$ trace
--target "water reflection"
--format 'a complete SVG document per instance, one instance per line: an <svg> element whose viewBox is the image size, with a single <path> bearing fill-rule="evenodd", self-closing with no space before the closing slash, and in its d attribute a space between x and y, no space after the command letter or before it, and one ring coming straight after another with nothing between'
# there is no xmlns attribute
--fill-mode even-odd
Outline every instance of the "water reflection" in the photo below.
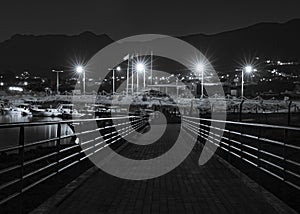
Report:
<svg viewBox="0 0 300 214"><path fill-rule="evenodd" d="M25 144L47 139L53 138L57 136L57 125L41 125L43 126L26 127L24 130L24 138ZM43 117L22 116L20 115L0 115L0 124L3 123L36 122L51 121L61 121L61 118ZM19 141L19 134L20 128L6 128L4 129L0 129L0 148L16 145L18 145ZM61 135L68 135L74 133L68 124L62 124L61 129ZM69 139L65 139L60 143L66 143L70 141ZM44 145L55 145L55 141Z"/></svg>

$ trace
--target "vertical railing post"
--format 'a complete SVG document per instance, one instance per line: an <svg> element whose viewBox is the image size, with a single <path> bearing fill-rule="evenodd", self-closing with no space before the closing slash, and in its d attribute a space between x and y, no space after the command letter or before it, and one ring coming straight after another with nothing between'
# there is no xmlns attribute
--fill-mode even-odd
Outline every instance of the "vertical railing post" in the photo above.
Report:
<svg viewBox="0 0 300 214"><path fill-rule="evenodd" d="M242 120L242 109L244 101L245 100L242 100L239 106L239 122L243 121Z"/></svg>
<svg viewBox="0 0 300 214"><path fill-rule="evenodd" d="M24 126L22 126L20 127L19 138L19 146L22 146L19 149L20 164L21 168L20 177L20 187L19 194L20 192L19 203L19 210L21 214L23 211L23 187L24 183L23 179L24 173L24 140Z"/></svg>
<svg viewBox="0 0 300 214"><path fill-rule="evenodd" d="M283 149L283 176L282 174L283 182L283 197L286 198L286 188L284 188L284 187L286 180L286 160L287 156L286 145L288 141L288 129L285 128L284 131Z"/></svg>
<svg viewBox="0 0 300 214"><path fill-rule="evenodd" d="M59 122L57 125L57 132L56 137L57 135L56 148L56 171L58 178L59 182L61 180L60 177L60 172L59 174L60 166L59 162L60 160L60 150L61 146L60 148L61 142L61 125Z"/></svg>
<svg viewBox="0 0 300 214"><path fill-rule="evenodd" d="M231 154L230 153L232 149L231 146L231 133L229 129L228 130L228 140L229 138L228 143L228 157L227 158L229 163L231 163ZM226 123L225 125L225 130L226 128Z"/></svg>
<svg viewBox="0 0 300 214"><path fill-rule="evenodd" d="M262 149L261 140L260 140L262 136L262 129L263 128L259 127L259 131L257 139L257 167L259 170L260 166L261 152ZM257 176L258 174L257 178L259 182L260 179L260 172L258 171Z"/></svg>
<svg viewBox="0 0 300 214"><path fill-rule="evenodd" d="M243 157L244 156L243 153L243 138L242 134L243 128L242 127L244 126L240 125L240 130L239 128L240 132L240 155L239 168L242 169L242 165Z"/></svg>
<svg viewBox="0 0 300 214"><path fill-rule="evenodd" d="M201 131L202 127L202 124L201 115L199 115L199 129L197 139L198 142L199 140L198 144L201 144L202 136L201 138L201 133L202 129Z"/></svg>
<svg viewBox="0 0 300 214"><path fill-rule="evenodd" d="M288 123L287 121L288 125L289 126L291 122L291 107L292 101L290 101L288 107Z"/></svg>

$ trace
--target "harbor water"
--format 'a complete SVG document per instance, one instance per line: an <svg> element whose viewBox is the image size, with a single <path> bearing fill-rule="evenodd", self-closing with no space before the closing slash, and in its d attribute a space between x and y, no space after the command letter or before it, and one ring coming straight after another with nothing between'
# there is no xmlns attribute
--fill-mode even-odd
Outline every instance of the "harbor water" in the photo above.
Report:
<svg viewBox="0 0 300 214"><path fill-rule="evenodd" d="M53 138L57 136L57 124L53 125L45 125L29 127L25 127L24 132L24 140L25 144L47 139ZM41 122L56 121L60 121L63 119L56 117L41 117L23 116L18 114L14 115L6 114L8 115L0 115L0 124L19 123ZM0 148L6 148L4 147L14 146L19 144L19 139L20 127L14 128L6 128L0 129ZM73 132L70 126L66 124L61 124L61 135L68 135L73 133ZM65 140L61 143L65 143L69 140ZM53 144L56 142L52 142L48 144Z"/></svg>

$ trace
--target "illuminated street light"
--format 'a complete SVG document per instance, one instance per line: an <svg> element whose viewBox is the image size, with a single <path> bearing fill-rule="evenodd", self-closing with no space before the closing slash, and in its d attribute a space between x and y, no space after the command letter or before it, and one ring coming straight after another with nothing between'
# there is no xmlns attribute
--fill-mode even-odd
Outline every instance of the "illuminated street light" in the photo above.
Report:
<svg viewBox="0 0 300 214"><path fill-rule="evenodd" d="M76 69L77 74L78 73L82 73L84 70L82 66L77 66Z"/></svg>
<svg viewBox="0 0 300 214"><path fill-rule="evenodd" d="M246 66L245 69L246 73L251 73L253 69L252 66Z"/></svg>
<svg viewBox="0 0 300 214"><path fill-rule="evenodd" d="M76 67L76 72L80 74L82 73L83 88L83 94L87 93L86 92L85 89L85 69L81 66L80 65Z"/></svg>
<svg viewBox="0 0 300 214"><path fill-rule="evenodd" d="M198 73L199 75L201 72L201 98L203 98L204 94L204 71L205 67L204 64L200 63L199 62L196 66L196 70Z"/></svg>
<svg viewBox="0 0 300 214"><path fill-rule="evenodd" d="M146 84L145 69L145 64L141 63L137 63L136 67L137 73L137 91L138 89L138 72L143 72L144 74L143 82L144 88L145 89Z"/></svg>
<svg viewBox="0 0 300 214"><path fill-rule="evenodd" d="M136 70L139 72L141 72L145 70L145 65L142 63L138 63L136 66Z"/></svg>
<svg viewBox="0 0 300 214"><path fill-rule="evenodd" d="M249 74L250 73L253 71L253 67L249 65L245 66L242 70L241 83L241 99L244 99L244 71Z"/></svg>

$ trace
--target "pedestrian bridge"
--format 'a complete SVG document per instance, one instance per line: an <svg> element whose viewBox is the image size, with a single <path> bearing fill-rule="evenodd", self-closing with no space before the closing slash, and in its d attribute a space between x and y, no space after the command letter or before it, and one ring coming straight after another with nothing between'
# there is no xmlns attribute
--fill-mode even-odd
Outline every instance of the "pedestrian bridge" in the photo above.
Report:
<svg viewBox="0 0 300 214"><path fill-rule="evenodd" d="M142 116L122 116L114 118L107 118L72 120L55 122L4 124L0 125L0 129L15 129L19 137L19 145L12 146L0 149L2 161L0 171L0 200L1 212L12 213L147 213L295 213L300 211L299 201L300 195L300 170L299 142L300 128L283 126L216 120L187 116L181 116L181 123L174 123L168 124L162 136L154 143L150 145L142 145L135 144L149 128L149 118ZM181 130L186 147L192 147L191 152L175 169L155 178L143 180L134 180L118 178L95 167L89 160L109 148L113 151L100 164L107 165L118 155L137 160L143 160L152 159L164 154L172 148ZM56 137L33 142L24 142L27 128L37 126L55 126L57 131ZM205 165L199 165L199 158L204 149L214 148L218 150ZM75 132L71 134L62 133L61 127L66 124L71 126ZM160 123L153 123L151 128L159 130ZM135 173L131 168L128 173ZM129 143L127 139L131 139L133 143ZM191 146L193 140L197 143ZM102 137L97 137L100 132Z"/></svg>

